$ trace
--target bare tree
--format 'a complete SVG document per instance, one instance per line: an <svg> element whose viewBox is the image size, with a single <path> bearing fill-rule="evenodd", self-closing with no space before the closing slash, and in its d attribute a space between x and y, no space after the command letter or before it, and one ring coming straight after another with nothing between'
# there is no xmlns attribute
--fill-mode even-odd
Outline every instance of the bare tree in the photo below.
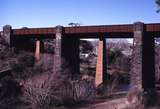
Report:
<svg viewBox="0 0 160 109"><path fill-rule="evenodd" d="M41 75L41 76L34 78L29 78L26 82L24 86L23 92L23 96L22 98L24 101L25 102L30 104L31 108L36 109L50 109L50 108L54 102L54 106L55 105L58 103L60 103L60 98L61 98L59 93L60 93L59 87L58 86L60 81L57 79L51 81L49 77L51 75ZM54 76L56 76L55 74Z"/></svg>

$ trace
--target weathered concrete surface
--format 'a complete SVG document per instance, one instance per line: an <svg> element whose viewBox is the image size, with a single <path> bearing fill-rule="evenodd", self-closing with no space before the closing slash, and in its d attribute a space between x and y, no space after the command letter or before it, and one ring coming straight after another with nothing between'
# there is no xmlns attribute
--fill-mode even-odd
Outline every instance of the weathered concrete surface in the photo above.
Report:
<svg viewBox="0 0 160 109"><path fill-rule="evenodd" d="M79 64L79 40L80 39L66 36L64 36L63 31L63 27L61 26L57 26L56 30L56 34L54 55L54 70L57 71L61 71L62 69L69 70L73 75L72 74L73 78L75 75L73 74L79 74L79 69L80 71ZM63 70L62 72L64 72Z"/></svg>
<svg viewBox="0 0 160 109"><path fill-rule="evenodd" d="M54 59L54 64L53 71L56 72L60 71L61 69L61 65L62 61L61 56L61 47L62 39L63 31L63 27L61 26L57 26L56 29L56 33L55 46Z"/></svg>
<svg viewBox="0 0 160 109"><path fill-rule="evenodd" d="M2 36L6 43L9 45L11 44L11 33L12 27L9 25L5 25L3 28Z"/></svg>
<svg viewBox="0 0 160 109"><path fill-rule="evenodd" d="M141 91L145 91L152 90L155 88L155 63L154 59L155 55L154 46L154 39L150 34L145 31L146 29L143 23L139 22L136 22L134 25L134 44L132 57L131 62L131 71L130 75L131 79L131 86L133 89L137 89Z"/></svg>
<svg viewBox="0 0 160 109"><path fill-rule="evenodd" d="M134 40L133 44L134 44L132 56L131 61L131 71L130 73L131 77L130 75L131 80L131 84L130 84L133 89L135 88L139 90L142 90L142 43L143 31L144 27L143 29L143 23L139 22L138 22L134 24Z"/></svg>

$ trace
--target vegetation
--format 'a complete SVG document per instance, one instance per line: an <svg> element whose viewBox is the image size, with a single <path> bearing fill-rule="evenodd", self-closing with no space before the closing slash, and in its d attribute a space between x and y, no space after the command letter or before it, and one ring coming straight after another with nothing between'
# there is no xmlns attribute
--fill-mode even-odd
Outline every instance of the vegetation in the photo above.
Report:
<svg viewBox="0 0 160 109"><path fill-rule="evenodd" d="M82 58L81 62L84 66L88 64L88 68L82 67L84 72L79 75L79 78L73 80L70 72L67 67L67 64L64 60L62 67L64 69L57 71L58 72L53 71L53 60L51 60L53 57L53 50L48 52L44 52L43 56L41 56L41 60L37 62L34 59L34 54L29 52L23 51L18 51L14 48L10 48L4 43L0 43L0 70L7 69L7 73L0 73L0 108L5 109L12 109L10 108L17 109L25 108L38 109L47 109L60 108L58 106L71 107L88 103L93 103L97 96L98 96L97 91L94 85L94 78L95 72L91 71L95 70L96 56L95 50L96 44L86 41L81 42L80 53L89 53L88 58ZM106 92L105 93L107 97L111 97L117 90L122 89L118 87L122 84L129 84L129 70L130 64L128 64L130 61L130 54L125 50L131 50L130 45L122 43L117 46L116 44L112 43L107 43L110 45L107 45L108 59L109 66L107 68L107 73L109 76L109 80ZM138 100L134 102L134 106L138 109L138 106L143 104L139 102L139 94L134 92L128 95L129 102L130 101L138 99ZM50 50L50 46L46 46L45 50ZM93 69L89 69L90 65L91 65ZM44 43L47 44L47 41Z"/></svg>
<svg viewBox="0 0 160 109"><path fill-rule="evenodd" d="M160 0L156 0L156 3L158 7L157 11L159 14L160 10Z"/></svg>
<svg viewBox="0 0 160 109"><path fill-rule="evenodd" d="M13 48L9 49L9 47L1 43L0 45L1 47L0 56L1 66L0 64L1 69L6 69L6 66L9 70L10 68L9 73L3 73L3 71L0 75L0 99L0 108L5 109L9 109L14 108L12 109L20 108L20 107L24 109L26 108L37 109L49 109L55 107L59 105L70 106L74 104L75 105L81 103L88 103L94 101L95 97L95 91L94 82L79 78L78 80L73 80L71 79L71 75L69 71L65 66L66 64L64 63L62 71L54 72L53 71L53 63L47 60L43 58L38 62L35 62L33 53L31 53L23 51L18 51L17 53L17 50Z"/></svg>

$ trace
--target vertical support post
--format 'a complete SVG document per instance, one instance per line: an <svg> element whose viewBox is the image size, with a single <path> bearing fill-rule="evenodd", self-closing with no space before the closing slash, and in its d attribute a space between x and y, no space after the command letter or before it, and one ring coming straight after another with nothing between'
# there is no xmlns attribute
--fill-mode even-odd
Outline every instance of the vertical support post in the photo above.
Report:
<svg viewBox="0 0 160 109"><path fill-rule="evenodd" d="M144 34L144 24L140 22L135 22L137 23L134 23L133 27L134 35L134 39L133 43L134 47L133 49L132 58L131 62L132 62L130 78L131 78L131 85L133 89L138 89L136 90L142 91L142 42Z"/></svg>
<svg viewBox="0 0 160 109"><path fill-rule="evenodd" d="M36 61L39 61L40 59L40 40L36 40L36 44L35 57Z"/></svg>
<svg viewBox="0 0 160 109"><path fill-rule="evenodd" d="M10 25L6 25L3 27L3 31L2 36L4 40L7 45L11 46L11 35L12 27Z"/></svg>
<svg viewBox="0 0 160 109"><path fill-rule="evenodd" d="M134 47L132 61L131 78L131 85L135 88L141 91L146 91L151 90L155 88L155 79L154 56L154 38L145 32L145 28L144 24L140 22L136 22L134 25Z"/></svg>
<svg viewBox="0 0 160 109"><path fill-rule="evenodd" d="M61 70L62 59L61 58L62 54L61 53L62 49L61 46L62 42L63 28L62 26L56 26L56 36L55 47L54 60L54 68L53 66L54 70L53 68L54 72L57 72Z"/></svg>
<svg viewBox="0 0 160 109"><path fill-rule="evenodd" d="M146 33L144 33L145 37L143 37L143 46L142 57L143 55L142 60L142 84L144 91L151 92L149 91L154 91L155 89L155 57L154 42L154 37Z"/></svg>
<svg viewBox="0 0 160 109"><path fill-rule="evenodd" d="M57 71L61 71L62 65L65 64L61 62L65 61L66 62L65 65L68 65L70 71L73 75L74 77L74 74L78 74L79 72L79 38L75 38L67 37L68 36L63 37L64 33L63 35L63 27L61 26L57 26L56 29L56 39L55 46L54 63L54 71L59 72Z"/></svg>
<svg viewBox="0 0 160 109"><path fill-rule="evenodd" d="M155 79L154 56L154 38L151 36L145 31L145 27L143 23L139 22L135 22L137 23L134 23L134 45L132 61L131 74L130 73L131 79L131 85L134 91L137 91L141 93L141 92L145 92L143 97L144 97L146 106L147 105L153 105L155 102L156 97L155 88Z"/></svg>
<svg viewBox="0 0 160 109"><path fill-rule="evenodd" d="M73 37L65 36L64 38L63 36L61 48L62 50L62 54L61 54L63 58L64 58L66 63L65 62L65 66L67 64L69 67L70 72L72 73L72 77L73 79L77 77L75 76L78 75L80 71L79 56L79 38L75 37L77 38Z"/></svg>
<svg viewBox="0 0 160 109"><path fill-rule="evenodd" d="M100 36L100 39L98 47L98 55L97 59L96 70L95 83L96 87L103 83L106 83L106 75L105 77L106 73L105 75L106 71L106 41L104 37L102 36Z"/></svg>

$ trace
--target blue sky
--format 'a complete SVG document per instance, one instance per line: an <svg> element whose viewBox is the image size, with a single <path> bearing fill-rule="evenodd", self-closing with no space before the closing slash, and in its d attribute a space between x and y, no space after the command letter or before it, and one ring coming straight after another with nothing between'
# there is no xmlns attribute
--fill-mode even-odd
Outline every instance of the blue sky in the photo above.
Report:
<svg viewBox="0 0 160 109"><path fill-rule="evenodd" d="M154 0L0 0L0 31L4 25L8 24L12 25L13 28L30 27L50 27L54 26L59 25L67 26L69 22L78 22L82 24L83 25L91 25L112 24L119 24L132 23L136 21L142 21L146 23L155 22L160 22L160 12L158 15L156 12L156 5Z"/></svg>

